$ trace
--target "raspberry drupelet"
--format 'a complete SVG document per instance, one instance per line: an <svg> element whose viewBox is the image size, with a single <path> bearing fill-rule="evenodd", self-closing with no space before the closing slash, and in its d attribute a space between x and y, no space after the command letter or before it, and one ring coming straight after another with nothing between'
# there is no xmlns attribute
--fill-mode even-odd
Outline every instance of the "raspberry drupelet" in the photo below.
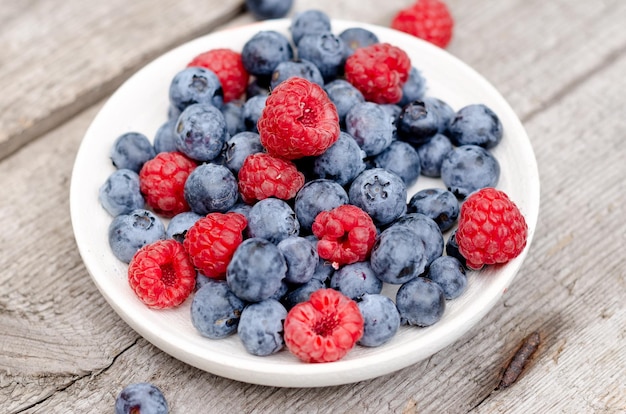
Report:
<svg viewBox="0 0 626 414"><path fill-rule="evenodd" d="M439 0L419 0L413 5L399 11L393 19L391 25L392 28L412 35L427 41L444 49L451 40L454 22L448 8L445 3Z"/></svg>
<svg viewBox="0 0 626 414"><path fill-rule="evenodd" d="M257 153L247 156L238 174L238 185L241 196L244 202L251 204L257 201L271 197L275 197L284 200L288 200L295 197L297 193L304 184L305 178L303 174L297 170L296 166L290 161L275 157L266 153Z"/></svg>

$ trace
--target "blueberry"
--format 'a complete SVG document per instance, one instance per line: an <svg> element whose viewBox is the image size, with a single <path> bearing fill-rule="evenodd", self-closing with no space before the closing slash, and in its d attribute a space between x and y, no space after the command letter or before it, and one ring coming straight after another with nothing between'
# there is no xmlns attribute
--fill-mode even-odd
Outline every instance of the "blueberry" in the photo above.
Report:
<svg viewBox="0 0 626 414"><path fill-rule="evenodd" d="M456 229L450 235L447 240L445 246L445 251L447 255L456 258L460 262L462 266L466 267L466 260L462 254L460 253L458 244L456 240Z"/></svg>
<svg viewBox="0 0 626 414"><path fill-rule="evenodd" d="M167 115L167 119L170 120L177 120L180 115L182 111L177 108L177 107L170 103L168 107Z"/></svg>
<svg viewBox="0 0 626 414"><path fill-rule="evenodd" d="M324 33L305 34L297 44L298 54L299 58L307 60L317 66L323 78L326 82L336 78L342 69L342 65L344 58L344 43L340 38L329 32L322 32Z"/></svg>
<svg viewBox="0 0 626 414"><path fill-rule="evenodd" d="M393 141L390 146L374 158L374 162L377 167L386 169L386 170L396 174L402 179L407 187L415 183L419 177L421 168L418 152L408 143L400 141Z"/></svg>
<svg viewBox="0 0 626 414"><path fill-rule="evenodd" d="M156 156L156 151L146 136L140 133L134 132L127 132L116 138L110 152L110 157L113 164L117 169L129 169L138 173L145 162Z"/></svg>
<svg viewBox="0 0 626 414"><path fill-rule="evenodd" d="M396 295L396 305L400 315L402 324L425 327L432 325L440 320L445 310L445 299L443 291L439 285L426 278L418 277L400 286Z"/></svg>
<svg viewBox="0 0 626 414"><path fill-rule="evenodd" d="M457 199L451 192L444 189L436 188L428 188L420 191L413 195L409 201L407 208L407 213L420 213L429 217L435 221L442 233L451 228L458 218L460 206Z"/></svg>
<svg viewBox="0 0 626 414"><path fill-rule="evenodd" d="M246 89L246 97L249 101L249 99L255 96L268 96L270 92L270 84L271 78L270 74L265 76L257 76L252 78Z"/></svg>
<svg viewBox="0 0 626 414"><path fill-rule="evenodd" d="M331 31L331 24L329 16L321 10L310 9L297 13L293 18L289 29L291 33L293 41L297 45L302 37L308 34L322 33Z"/></svg>
<svg viewBox="0 0 626 414"><path fill-rule="evenodd" d="M353 136L359 145L365 152L369 156L377 155L390 145L394 137L395 130L394 121L388 113L377 104L370 102L363 102L355 105L350 109L346 115L346 129L349 134Z"/></svg>
<svg viewBox="0 0 626 414"><path fill-rule="evenodd" d="M426 142L439 131L439 119L436 110L427 102L420 100L416 100L404 106L397 120L398 137L402 140L408 142L413 145L418 146Z"/></svg>
<svg viewBox="0 0 626 414"><path fill-rule="evenodd" d="M199 272L196 272L196 278L195 291L196 291L200 289L205 285L210 282L216 280L211 278L210 278L203 274Z"/></svg>
<svg viewBox="0 0 626 414"><path fill-rule="evenodd" d="M364 330L363 335L358 342L359 345L370 347L377 347L389 341L398 331L400 324L400 315L394 302L388 297L378 294L366 294L357 304L364 320Z"/></svg>
<svg viewBox="0 0 626 414"><path fill-rule="evenodd" d="M287 293L289 291L290 285L284 278L279 289L268 299L272 299L283 302L284 297Z"/></svg>
<svg viewBox="0 0 626 414"><path fill-rule="evenodd" d="M425 143L416 148L420 158L421 174L428 177L433 177L437 178L441 176L441 166L445 157L453 148L449 138L439 132Z"/></svg>
<svg viewBox="0 0 626 414"><path fill-rule="evenodd" d="M403 107L409 104L414 101L423 99L426 87L426 81L419 70L413 66L409 72L409 76L402 88L402 97L398 104L399 106Z"/></svg>
<svg viewBox="0 0 626 414"><path fill-rule="evenodd" d="M319 256L316 247L312 245L310 241L302 237L289 237L279 242L277 245L284 257L287 264L286 282L300 284L308 282L312 277L319 260Z"/></svg>
<svg viewBox="0 0 626 414"><path fill-rule="evenodd" d="M362 93L348 81L341 79L337 79L327 83L324 87L326 92L331 101L335 104L340 122L341 125L345 125L345 119L347 114L352 107L359 103L365 102L365 99Z"/></svg>
<svg viewBox="0 0 626 414"><path fill-rule="evenodd" d="M245 130L245 126L243 118L243 109L241 105L234 102L228 102L220 109L223 115L225 120L228 133L231 136L236 135L236 134Z"/></svg>
<svg viewBox="0 0 626 414"><path fill-rule="evenodd" d="M405 213L406 209L407 187L398 175L381 168L374 168L365 171L358 176L352 183L348 192L350 203L355 205L363 210L371 216L375 224L380 225L384 225L390 223Z"/></svg>
<svg viewBox="0 0 626 414"><path fill-rule="evenodd" d="M282 82L292 77L298 77L303 78L322 87L324 86L324 80L320 71L314 63L301 57L299 60L294 60L281 62L276 68L272 74L270 86L273 90Z"/></svg>
<svg viewBox="0 0 626 414"><path fill-rule="evenodd" d="M328 285L331 278L335 271L335 269L332 265L332 263L320 257L315 267L315 270L313 274L312 279L316 279L323 283L324 285ZM317 252L317 244L319 240L313 235L304 237L311 242Z"/></svg>
<svg viewBox="0 0 626 414"><path fill-rule="evenodd" d="M176 142L176 136L175 129L177 118L175 119L170 119L160 126L155 135L154 142L154 148L157 153L168 152L172 152L177 151Z"/></svg>
<svg viewBox="0 0 626 414"><path fill-rule="evenodd" d="M341 185L333 181L325 179L319 179L308 182L300 189L295 198L295 206L294 208L298 221L303 229L310 231L315 218L321 211L329 211L341 205L347 204L349 201L348 195Z"/></svg>
<svg viewBox="0 0 626 414"><path fill-rule="evenodd" d="M355 177L365 170L364 158L366 158L366 154L359 146L352 136L347 133L342 131L339 136L338 140L322 154L315 159L314 164L314 174L319 178L332 180L343 186L347 185L354 180Z"/></svg>
<svg viewBox="0 0 626 414"><path fill-rule="evenodd" d="M257 33L244 44L241 55L243 65L247 72L255 76L265 76L269 77L276 68L280 62L291 60L294 56L293 51L288 39L283 35L275 31L261 31Z"/></svg>
<svg viewBox="0 0 626 414"><path fill-rule="evenodd" d="M168 404L161 390L151 383L134 383L125 387L118 395L115 402L115 414L130 414L134 413L151 414L167 414L169 411Z"/></svg>
<svg viewBox="0 0 626 414"><path fill-rule="evenodd" d="M238 202L232 207L227 211L230 212L235 212L244 215L246 218L247 221L249 217L249 213L252 207L251 205L246 204L242 202Z"/></svg>
<svg viewBox="0 0 626 414"><path fill-rule="evenodd" d="M210 279L194 295L190 310L192 324L201 335L213 339L217 339L224 338L236 332L241 315L245 305L245 302L236 296L225 281Z"/></svg>
<svg viewBox="0 0 626 414"><path fill-rule="evenodd" d="M312 293L318 290L326 287L323 282L318 279L314 278L304 284L297 286L291 290L284 296L285 306L289 309L293 308L296 304L308 301Z"/></svg>
<svg viewBox="0 0 626 414"><path fill-rule="evenodd" d="M293 0L246 0L245 3L248 10L257 20L275 19L284 17L287 15L293 4Z"/></svg>
<svg viewBox="0 0 626 414"><path fill-rule="evenodd" d="M366 29L359 27L351 27L346 29L339 34L339 38L344 42L344 60L353 54L356 49L379 43L378 37L372 32Z"/></svg>
<svg viewBox="0 0 626 414"><path fill-rule="evenodd" d="M289 237L299 235L300 225L295 213L285 201L275 198L268 198L258 202L251 208L248 219L248 232L250 237L262 238L276 244Z"/></svg>
<svg viewBox="0 0 626 414"><path fill-rule="evenodd" d="M139 175L135 172L128 169L120 169L114 171L107 179L99 189L99 201L105 210L114 217L121 214L127 214L136 209L140 209L144 208L145 202L140 190Z"/></svg>
<svg viewBox="0 0 626 414"><path fill-rule="evenodd" d="M337 270L333 275L330 282L330 287L339 291L346 296L354 300L359 299L364 295L369 294L379 294L382 290L382 280L378 278L372 269L369 262L359 262L346 265Z"/></svg>
<svg viewBox="0 0 626 414"><path fill-rule="evenodd" d="M237 182L232 172L226 167L210 163L206 163L201 165L194 169L185 182L184 191L185 199L193 212L201 215L205 215L211 212L227 212L236 202L239 196Z"/></svg>
<svg viewBox="0 0 626 414"><path fill-rule="evenodd" d="M251 132L258 133L257 123L262 114L264 108L267 100L267 95L256 95L256 96L249 98L244 104L242 108L242 120L245 130Z"/></svg>
<svg viewBox="0 0 626 414"><path fill-rule="evenodd" d="M253 237L242 242L235 251L227 269L226 278L229 288L241 299L251 302L260 302L273 296L280 288L287 271L286 261L276 245L267 240Z"/></svg>
<svg viewBox="0 0 626 414"><path fill-rule="evenodd" d="M503 128L501 122L498 117L490 108L483 104L474 104L463 107L459 110L449 126L449 130L448 134L453 144L457 146L468 145L477 145L487 149L495 147L501 141L503 134Z"/></svg>
<svg viewBox="0 0 626 414"><path fill-rule="evenodd" d="M437 114L439 121L438 133L443 134L447 134L450 124L456 115L455 112L449 104L442 100L434 97L427 96L422 99L430 109L431 107Z"/></svg>
<svg viewBox="0 0 626 414"><path fill-rule="evenodd" d="M195 224L199 219L203 218L203 216L193 212L187 211L176 215L170 220L167 226L166 234L166 238L176 240L181 243L184 241L186 235L189 228Z"/></svg>
<svg viewBox="0 0 626 414"><path fill-rule="evenodd" d="M212 160L219 155L225 142L228 137L228 133L225 119L221 111L212 105L204 104L194 104L187 107L181 114L176 125L176 146L178 150L192 159L203 162Z"/></svg>
<svg viewBox="0 0 626 414"><path fill-rule="evenodd" d="M222 86L216 74L210 70L203 67L187 67L175 75L170 84L169 91L169 95L170 103L177 109L182 112L184 109L193 104L206 104L215 106L219 108L223 105L223 91Z"/></svg>
<svg viewBox="0 0 626 414"><path fill-rule="evenodd" d="M129 263L136 252L144 246L165 238L166 233L164 224L158 217L148 210L138 209L126 214L119 215L113 219L109 226L108 233L109 244L115 257L124 262Z"/></svg>
<svg viewBox="0 0 626 414"><path fill-rule="evenodd" d="M426 215L418 213L408 213L396 220L392 226L408 226L424 243L427 260L427 266L443 254L444 244L443 235L436 222Z"/></svg>
<svg viewBox="0 0 626 414"><path fill-rule="evenodd" d="M284 348L283 329L283 324L288 312L281 303L274 299L268 299L261 302L250 304L244 308L238 325L237 332L239 337L248 353L259 356L265 356L273 354Z"/></svg>
<svg viewBox="0 0 626 414"><path fill-rule="evenodd" d="M258 133L248 131L244 131L233 136L226 141L224 154L225 158L225 166L229 168L234 174L237 174L248 155L265 151L260 141L260 137Z"/></svg>
<svg viewBox="0 0 626 414"><path fill-rule="evenodd" d="M466 290L467 284L467 278L464 266L455 257L447 256L441 256L430 265L427 277L441 287L444 293L445 298L449 300L454 299L461 295Z"/></svg>
<svg viewBox="0 0 626 414"><path fill-rule="evenodd" d="M424 242L414 231L407 226L399 226L395 225L386 229L379 234L373 247L370 258L370 264L377 277L384 282L392 284L401 284L413 279L424 273L428 263L428 258Z"/></svg>
<svg viewBox="0 0 626 414"><path fill-rule="evenodd" d="M452 192L458 199L463 199L473 192L481 188L488 187L495 187L499 179L500 171L500 167L498 161L488 151L481 147L473 145L464 145L454 149L447 154L442 163L441 170L441 177L448 190Z"/></svg>

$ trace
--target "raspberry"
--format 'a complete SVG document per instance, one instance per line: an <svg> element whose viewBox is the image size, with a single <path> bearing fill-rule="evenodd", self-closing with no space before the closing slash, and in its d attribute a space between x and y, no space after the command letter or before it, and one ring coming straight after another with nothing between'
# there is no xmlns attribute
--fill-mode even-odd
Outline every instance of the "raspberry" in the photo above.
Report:
<svg viewBox="0 0 626 414"><path fill-rule="evenodd" d="M349 264L365 260L370 253L376 238L376 228L370 216L355 205L345 204L328 211L323 211L318 214L312 226L312 231L319 240L317 247L319 256L332 262L335 268L341 265Z"/></svg>
<svg viewBox="0 0 626 414"><path fill-rule="evenodd" d="M309 301L299 303L290 310L284 322L284 337L285 343L290 352L305 362L332 362L341 359L355 344L363 334L364 321L356 303L336 290L332 289L319 289L311 294Z"/></svg>
<svg viewBox="0 0 626 414"><path fill-rule="evenodd" d="M270 154L291 160L308 156L318 156L338 140L340 130L337 109L321 86L299 77L292 77L281 83L274 89L267 99L265 107L257 124L260 135L261 142Z"/></svg>
<svg viewBox="0 0 626 414"><path fill-rule="evenodd" d="M189 159L179 152L171 152L167 153L160 153L154 158L146 162L139 173L140 185L141 194L143 193L147 204L158 214L168 217L172 217L177 214L190 210L189 206L184 197L184 186L188 176L197 166L195 162Z"/></svg>
<svg viewBox="0 0 626 414"><path fill-rule="evenodd" d="M304 184L305 179L303 174L297 170L296 166L292 162L278 158L266 153L257 153L247 156L238 174L239 184L239 189L242 199L247 203L251 203L271 197L275 197L284 200L288 200L294 197L299 190Z"/></svg>
<svg viewBox="0 0 626 414"><path fill-rule="evenodd" d="M222 86L223 92L224 103L239 99L245 91L249 80L249 75L243 65L242 61L241 54L229 49L221 48L207 51L196 56L192 60L187 66L198 66L206 68L210 70L216 74Z"/></svg>
<svg viewBox="0 0 626 414"><path fill-rule="evenodd" d="M247 221L244 215L237 213L222 213L212 212L196 222L188 231L183 244L190 257L193 264L198 270L209 278L224 279L227 267L231 260L236 249L243 241L243 231L247 225Z"/></svg>
<svg viewBox="0 0 626 414"><path fill-rule="evenodd" d="M397 15L392 19L391 27L395 29L412 35L434 44L442 48L446 47L452 37L453 21L452 17L445 3L439 0L418 0L415 4L399 11Z"/></svg>
<svg viewBox="0 0 626 414"><path fill-rule="evenodd" d="M142 302L151 308L159 309L175 307L184 302L194 289L196 277L196 272L182 244L172 239L159 240L140 249L133 257L128 268L128 278L130 286Z"/></svg>
<svg viewBox="0 0 626 414"><path fill-rule="evenodd" d="M411 67L411 63L407 54L401 49L386 43L379 43L357 49L354 54L346 60L345 69L345 78L363 94L366 100L381 104L396 104L402 99L402 87L408 78Z"/></svg>
<svg viewBox="0 0 626 414"><path fill-rule="evenodd" d="M458 244L460 253L466 258L468 268L479 269L484 265L504 263L518 256L526 245L528 229L524 217L516 206L504 192L491 188L483 188L470 195L461 206L458 229L456 233L456 240Z"/></svg>

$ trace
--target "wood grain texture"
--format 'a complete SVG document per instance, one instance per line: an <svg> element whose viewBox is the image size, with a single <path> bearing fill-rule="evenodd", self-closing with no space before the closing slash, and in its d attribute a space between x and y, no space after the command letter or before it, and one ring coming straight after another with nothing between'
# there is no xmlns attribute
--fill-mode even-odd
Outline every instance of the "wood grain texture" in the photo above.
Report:
<svg viewBox="0 0 626 414"><path fill-rule="evenodd" d="M626 103L623 93L626 88L626 32L618 30L626 19L626 9L620 0L577 2L555 1L468 2L449 0L458 28L449 50L479 70L498 87L523 119L534 147L540 169L542 202L537 232L527 260L515 281L491 312L457 342L428 359L390 375L354 384L316 389L293 389L256 386L220 378L179 362L142 339L119 318L100 295L83 266L71 232L68 199L72 163L81 138L101 104L94 106L0 162L0 365L0 413L111 412L117 392L131 382L150 381L162 388L174 413L212 412L359 413L531 413L626 413L626 344L625 272L621 260L626 239L624 166L626 119L617 113ZM349 18L353 12L362 20L383 24L396 0L385 2L385 9L372 0L355 3L328 1L314 2L338 18ZM503 371L523 339L536 330L542 336L539 347L514 385L496 391ZM295 2L297 7L307 7L312 1ZM250 20L247 15L230 23Z"/></svg>
<svg viewBox="0 0 626 414"><path fill-rule="evenodd" d="M3 1L0 14L0 91L0 159L30 140L49 130L107 95L148 61L176 45L210 31L242 11L243 0L214 0L196 1L192 0L134 1L117 0L88 2L78 0L58 1L32 0L28 1Z"/></svg>

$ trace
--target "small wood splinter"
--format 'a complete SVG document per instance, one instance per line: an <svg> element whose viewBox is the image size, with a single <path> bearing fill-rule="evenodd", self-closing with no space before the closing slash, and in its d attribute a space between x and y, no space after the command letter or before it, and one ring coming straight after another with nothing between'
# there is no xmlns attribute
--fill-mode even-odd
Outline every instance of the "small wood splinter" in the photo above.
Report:
<svg viewBox="0 0 626 414"><path fill-rule="evenodd" d="M505 370L501 380L497 388L496 389L506 388L514 383L522 372L526 363L530 359L537 349L540 343L540 337L539 333L535 331L526 337L520 347L516 352Z"/></svg>

